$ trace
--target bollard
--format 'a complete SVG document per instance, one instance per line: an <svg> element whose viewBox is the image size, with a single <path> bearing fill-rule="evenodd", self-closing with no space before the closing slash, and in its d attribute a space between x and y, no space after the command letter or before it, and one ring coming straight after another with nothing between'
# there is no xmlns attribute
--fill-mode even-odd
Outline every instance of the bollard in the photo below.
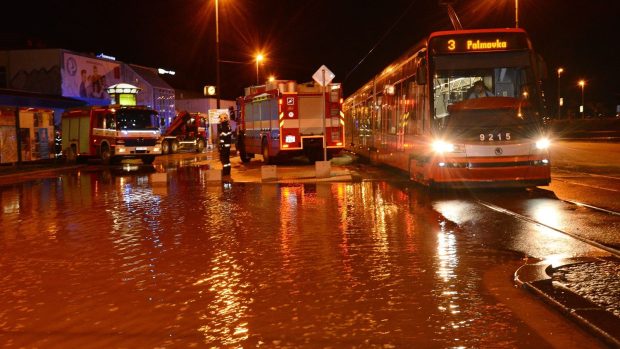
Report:
<svg viewBox="0 0 620 349"><path fill-rule="evenodd" d="M167 173L152 173L150 179L152 184L153 183L166 183L167 181Z"/></svg>
<svg viewBox="0 0 620 349"><path fill-rule="evenodd" d="M167 195L168 191L167 182L167 173L153 173L150 177L151 187L153 194L163 196Z"/></svg>
<svg viewBox="0 0 620 349"><path fill-rule="evenodd" d="M206 170L206 181L208 182L221 181L222 179L222 170L220 169L210 169Z"/></svg>
<svg viewBox="0 0 620 349"><path fill-rule="evenodd" d="M262 181L276 181L277 179L277 170L276 165L265 165L261 166L261 177Z"/></svg>
<svg viewBox="0 0 620 349"><path fill-rule="evenodd" d="M331 174L331 162L329 161L317 161L316 160L315 165L316 178L329 178Z"/></svg>

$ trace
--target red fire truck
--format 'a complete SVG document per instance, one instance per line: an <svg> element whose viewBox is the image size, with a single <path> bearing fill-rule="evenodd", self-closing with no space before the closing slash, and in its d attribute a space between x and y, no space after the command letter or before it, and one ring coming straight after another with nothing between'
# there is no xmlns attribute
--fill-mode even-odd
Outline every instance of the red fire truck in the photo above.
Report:
<svg viewBox="0 0 620 349"><path fill-rule="evenodd" d="M342 111L342 93L340 84L329 84L324 88L313 82L298 84L293 81L276 80L265 85L246 88L245 95L237 100L239 113L237 123L238 130L237 149L243 162L248 162L256 154L262 154L264 162L269 163L278 158L306 155L312 162L323 159L323 138L326 134L325 144L328 158L341 151L344 146L344 115Z"/></svg>
<svg viewBox="0 0 620 349"><path fill-rule="evenodd" d="M104 164L120 161L125 158L139 158L146 164L151 164L157 155L161 154L159 123L159 118L156 111L150 108L137 106L108 105L110 106L92 106L67 109L62 115L62 149L68 161L81 160L91 158L100 158Z"/></svg>
<svg viewBox="0 0 620 349"><path fill-rule="evenodd" d="M207 115L199 113L190 113L186 111L180 111L169 126L164 132L162 142L162 154L172 154L177 152L182 149L191 149L201 153L205 148L207 143L207 132L208 124Z"/></svg>

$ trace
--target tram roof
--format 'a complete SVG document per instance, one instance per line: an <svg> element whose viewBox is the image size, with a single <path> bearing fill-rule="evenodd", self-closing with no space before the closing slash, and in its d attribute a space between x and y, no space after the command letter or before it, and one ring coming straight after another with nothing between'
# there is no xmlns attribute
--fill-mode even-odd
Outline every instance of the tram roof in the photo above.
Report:
<svg viewBox="0 0 620 349"><path fill-rule="evenodd" d="M521 28L481 28L479 29L473 29L453 30L437 31L433 32L429 35L428 40L431 40L432 38L441 36L458 35L480 34L489 33L520 33L527 34L525 30Z"/></svg>

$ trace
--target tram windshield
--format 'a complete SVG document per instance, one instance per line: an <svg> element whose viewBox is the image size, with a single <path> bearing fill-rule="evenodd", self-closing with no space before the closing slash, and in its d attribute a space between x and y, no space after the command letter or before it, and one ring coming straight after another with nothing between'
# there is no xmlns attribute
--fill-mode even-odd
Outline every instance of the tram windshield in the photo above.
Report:
<svg viewBox="0 0 620 349"><path fill-rule="evenodd" d="M499 124L503 127L522 126L537 122L540 103L528 51L499 53L446 55L433 57L435 73L433 77L434 119L437 127L465 130L471 128L488 127Z"/></svg>
<svg viewBox="0 0 620 349"><path fill-rule="evenodd" d="M155 111L146 109L119 109L116 116L118 130L142 130L157 129L159 125L158 120L158 116Z"/></svg>

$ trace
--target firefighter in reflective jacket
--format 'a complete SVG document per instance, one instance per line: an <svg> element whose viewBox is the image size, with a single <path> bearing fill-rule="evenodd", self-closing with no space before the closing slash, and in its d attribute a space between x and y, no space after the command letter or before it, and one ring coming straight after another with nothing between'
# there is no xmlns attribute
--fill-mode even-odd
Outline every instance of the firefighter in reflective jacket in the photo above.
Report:
<svg viewBox="0 0 620 349"><path fill-rule="evenodd" d="M222 174L224 176L230 176L231 171L230 156L230 149L232 141L232 129L229 122L229 116L225 113L221 113L219 116L219 124L217 128L218 132L219 144L219 151L220 161L222 165L223 169Z"/></svg>

